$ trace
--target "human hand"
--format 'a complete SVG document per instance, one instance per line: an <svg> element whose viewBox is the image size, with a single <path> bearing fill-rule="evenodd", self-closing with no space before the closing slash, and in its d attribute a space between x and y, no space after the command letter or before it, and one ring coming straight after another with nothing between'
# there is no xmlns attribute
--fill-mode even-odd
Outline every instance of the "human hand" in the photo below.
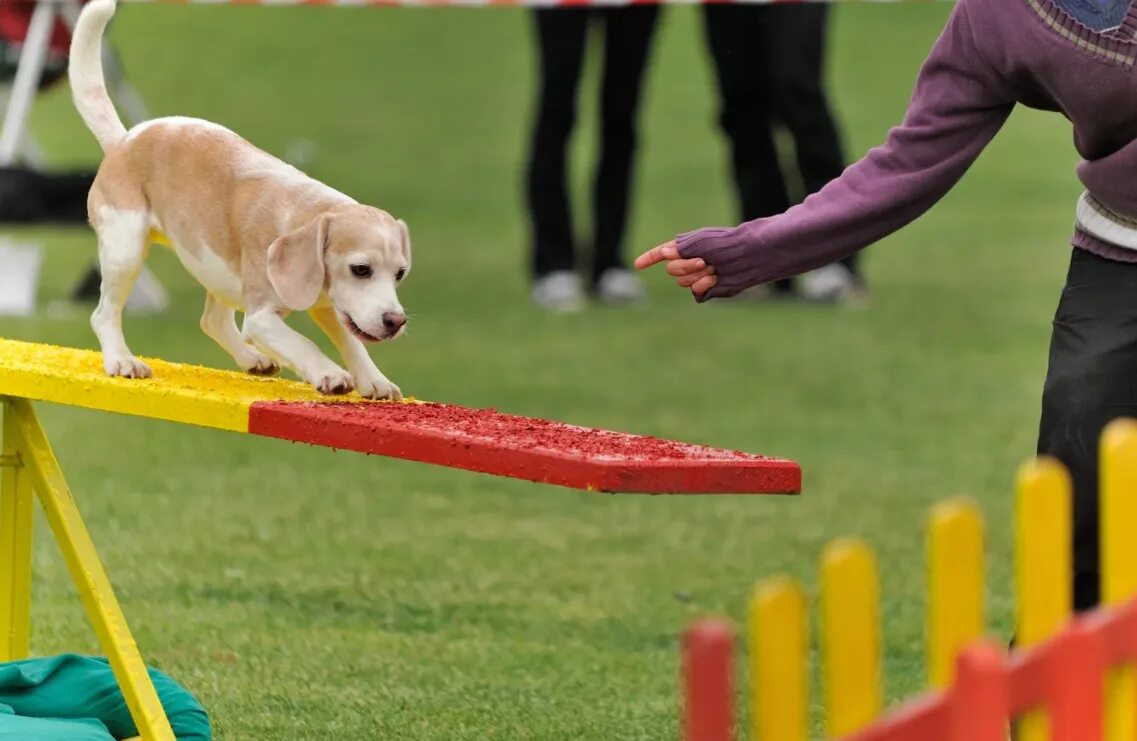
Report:
<svg viewBox="0 0 1137 741"><path fill-rule="evenodd" d="M634 263L637 269L642 270L661 262L666 262L667 273L672 276L680 287L689 288L696 298L700 299L718 283L714 266L708 264L701 258L682 258L674 240L655 247L639 256Z"/></svg>

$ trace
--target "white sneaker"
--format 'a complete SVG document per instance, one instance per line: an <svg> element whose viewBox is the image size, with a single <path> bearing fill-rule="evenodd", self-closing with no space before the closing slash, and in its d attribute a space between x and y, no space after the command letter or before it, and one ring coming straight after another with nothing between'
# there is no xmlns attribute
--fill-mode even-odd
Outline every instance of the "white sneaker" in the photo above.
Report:
<svg viewBox="0 0 1137 741"><path fill-rule="evenodd" d="M646 293L643 284L638 275L629 270L621 268L610 268L601 274L596 284L596 296L602 302L610 304L629 304L641 302L645 299Z"/></svg>
<svg viewBox="0 0 1137 741"><path fill-rule="evenodd" d="M5 238L0 243L0 315L30 316L34 313L39 280L43 259L43 249L38 245L24 245L12 243Z"/></svg>
<svg viewBox="0 0 1137 741"><path fill-rule="evenodd" d="M124 308L128 314L152 314L165 312L169 305L169 301L165 290L162 285L154 275L147 267L143 266Z"/></svg>
<svg viewBox="0 0 1137 741"><path fill-rule="evenodd" d="M584 305L584 296L579 277L571 271L555 271L538 278L533 285L531 296L535 304L544 309L559 312L570 312L579 310Z"/></svg>
<svg viewBox="0 0 1137 741"><path fill-rule="evenodd" d="M858 303L866 298L865 291L851 272L844 266L839 263L833 263L808 273L801 277L801 293L806 300L818 302L849 303Z"/></svg>

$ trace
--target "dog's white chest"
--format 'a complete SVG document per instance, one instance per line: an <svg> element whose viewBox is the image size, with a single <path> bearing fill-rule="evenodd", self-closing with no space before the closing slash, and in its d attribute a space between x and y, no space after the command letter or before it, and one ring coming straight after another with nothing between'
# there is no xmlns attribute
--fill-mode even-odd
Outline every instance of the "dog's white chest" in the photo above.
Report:
<svg viewBox="0 0 1137 741"><path fill-rule="evenodd" d="M244 309L244 300L239 277L226 262L204 244L199 244L198 249L192 252L175 243L174 249L184 267L192 275L216 298L229 307L240 310Z"/></svg>

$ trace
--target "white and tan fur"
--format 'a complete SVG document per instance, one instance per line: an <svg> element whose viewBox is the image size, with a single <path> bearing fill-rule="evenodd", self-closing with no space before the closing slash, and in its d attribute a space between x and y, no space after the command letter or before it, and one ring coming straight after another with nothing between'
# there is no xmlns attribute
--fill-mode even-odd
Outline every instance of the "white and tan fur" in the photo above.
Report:
<svg viewBox="0 0 1137 741"><path fill-rule="evenodd" d="M280 365L290 368L324 394L343 394L354 389L368 398L400 398L400 391L374 364L363 343L393 339L403 333L406 317L395 288L411 268L411 247L406 224L381 210L361 204L266 153L220 125L196 119L174 117L151 120L127 132L106 92L100 55L103 32L115 9L115 0L93 0L84 7L72 39L69 73L75 105L106 153L87 201L90 218L97 235L102 284L100 301L91 318L109 376L149 377L152 371L129 351L122 330L122 311L146 255L152 230L166 236L186 268L208 292L200 326L248 373L274 374ZM317 345L285 324L287 312L306 310L339 350L347 371L326 357ZM242 330L237 329L235 311L245 312Z"/></svg>

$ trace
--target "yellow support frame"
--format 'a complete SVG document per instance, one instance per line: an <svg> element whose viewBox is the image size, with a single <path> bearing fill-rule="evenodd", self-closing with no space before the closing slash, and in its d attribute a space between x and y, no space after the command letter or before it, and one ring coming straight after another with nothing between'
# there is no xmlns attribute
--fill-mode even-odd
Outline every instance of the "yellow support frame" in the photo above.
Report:
<svg viewBox="0 0 1137 741"><path fill-rule="evenodd" d="M17 429L14 415L5 413L3 417L0 438L0 563L0 661L8 661L27 657L29 649L29 639L33 497L30 479L23 467L23 459L20 448L16 443Z"/></svg>
<svg viewBox="0 0 1137 741"><path fill-rule="evenodd" d="M83 605L116 678L143 741L174 741L175 737L105 571L52 450L29 400L0 396L3 413L3 445L0 451L0 660L24 659L29 653L33 490L38 498L79 593Z"/></svg>

